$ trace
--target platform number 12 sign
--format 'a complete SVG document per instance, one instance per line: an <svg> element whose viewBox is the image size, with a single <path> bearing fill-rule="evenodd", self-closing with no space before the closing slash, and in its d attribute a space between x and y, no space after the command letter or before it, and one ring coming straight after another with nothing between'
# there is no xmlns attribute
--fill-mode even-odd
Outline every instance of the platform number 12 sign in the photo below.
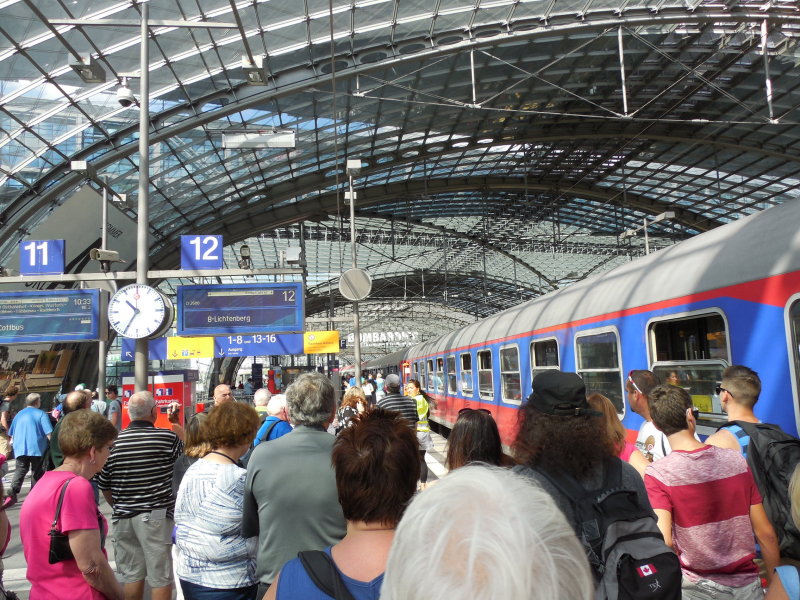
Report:
<svg viewBox="0 0 800 600"><path fill-rule="evenodd" d="M186 270L207 269L221 269L223 266L223 256L222 235L181 235L181 268Z"/></svg>
<svg viewBox="0 0 800 600"><path fill-rule="evenodd" d="M20 267L19 271L21 275L52 275L64 273L65 255L65 240L28 240L19 243Z"/></svg>

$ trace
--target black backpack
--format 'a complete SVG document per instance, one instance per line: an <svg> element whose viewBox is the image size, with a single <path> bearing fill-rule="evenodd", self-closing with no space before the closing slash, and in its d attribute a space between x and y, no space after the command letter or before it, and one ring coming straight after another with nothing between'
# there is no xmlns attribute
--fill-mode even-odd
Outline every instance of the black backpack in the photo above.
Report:
<svg viewBox="0 0 800 600"><path fill-rule="evenodd" d="M738 425L750 439L749 444L741 447L763 500L763 504L768 517L774 528L779 540L780 555L800 560L800 533L791 516L791 499L789 493L789 482L796 467L800 461L800 440L786 433L777 425L739 421L734 421L724 424L720 429ZM732 431L739 439L741 444L742 435Z"/></svg>
<svg viewBox="0 0 800 600"><path fill-rule="evenodd" d="M585 550L595 579L597 600L680 600L682 575L678 557L665 543L652 510L640 505L636 491L624 488L622 482L622 461L614 457L605 461L603 483L600 489L586 490L576 479L565 473L552 474L540 471L573 505L575 520L572 525Z"/></svg>

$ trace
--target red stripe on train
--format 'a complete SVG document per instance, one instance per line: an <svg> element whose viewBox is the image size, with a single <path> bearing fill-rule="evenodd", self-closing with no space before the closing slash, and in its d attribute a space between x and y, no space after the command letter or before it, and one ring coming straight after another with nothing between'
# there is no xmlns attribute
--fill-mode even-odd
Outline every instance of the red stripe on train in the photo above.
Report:
<svg viewBox="0 0 800 600"><path fill-rule="evenodd" d="M779 307L783 307L790 296L800 290L800 271L787 274L770 277L699 293L657 302L633 308L621 310L539 329L447 350L447 353L458 352L533 336L540 335L566 329L672 307L695 302L699 302L719 297L726 297ZM442 353L432 353L410 359L418 360L436 356Z"/></svg>

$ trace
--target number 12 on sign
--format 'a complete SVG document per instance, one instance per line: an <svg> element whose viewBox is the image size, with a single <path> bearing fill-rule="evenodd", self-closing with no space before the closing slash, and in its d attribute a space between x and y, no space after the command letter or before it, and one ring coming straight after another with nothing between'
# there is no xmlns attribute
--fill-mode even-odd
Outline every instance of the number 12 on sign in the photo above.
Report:
<svg viewBox="0 0 800 600"><path fill-rule="evenodd" d="M181 235L181 268L186 270L209 269L221 269L223 266L223 256L222 235Z"/></svg>
<svg viewBox="0 0 800 600"><path fill-rule="evenodd" d="M33 240L19 242L20 260L20 275L51 275L64 273L65 253L65 240Z"/></svg>

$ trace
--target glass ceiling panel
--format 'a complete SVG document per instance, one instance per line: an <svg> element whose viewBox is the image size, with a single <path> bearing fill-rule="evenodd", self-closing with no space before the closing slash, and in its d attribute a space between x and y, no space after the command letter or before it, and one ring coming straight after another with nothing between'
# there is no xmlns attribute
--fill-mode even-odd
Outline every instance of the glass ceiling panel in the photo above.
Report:
<svg viewBox="0 0 800 600"><path fill-rule="evenodd" d="M393 218L441 238L440 227L457 236L448 252L435 244L402 252L385 241L364 245L364 260L386 278L420 270L482 270L488 243L487 267L495 281L508 286L509 252L560 285L592 271L600 260L619 261L619 233L671 207L682 207L680 222L653 229L670 242L800 195L798 37L800 22L792 3L738 2L741 8L770 19L769 64L774 85L772 119L766 101L758 24L736 14L719 23L701 17L720 8L715 2L574 0L476 3L472 0L335 3L332 22L327 0L273 0L237 5L245 30L195 30L154 28L150 49L152 131L150 216L153 228L173 236L202 229L239 239L291 223L327 223L328 215L347 210L341 194L347 179L339 168L346 158L361 157L364 167L356 182L359 212L386 217L362 224L382 232ZM91 158L119 191L129 194L135 205L138 188L138 111L118 108L115 82L121 73L139 71L138 30L107 27L61 28L67 48L23 2L0 4L2 27L24 47L33 63L4 39L0 42L0 219L14 230L35 225L21 221L23 215L43 215L75 189L78 180L68 170L69 160ZM288 128L298 133L295 149L223 150L222 128ZM66 6L47 0L35 4L46 17L140 18L136 3L78 0ZM235 20L229 1L149 0L152 18ZM577 240L605 252L551 265L539 244ZM106 83L85 83L67 65L72 50L92 54L106 71ZM247 51L265 56L267 86L247 86L240 61ZM317 252L322 283L335 276L346 239ZM621 87L615 8L627 17L650 20L634 30L622 22L627 89ZM154 260L173 267L168 238L154 241ZM335 36L336 78L330 76L330 22ZM684 24L664 23L665 15L685 14Z"/></svg>

